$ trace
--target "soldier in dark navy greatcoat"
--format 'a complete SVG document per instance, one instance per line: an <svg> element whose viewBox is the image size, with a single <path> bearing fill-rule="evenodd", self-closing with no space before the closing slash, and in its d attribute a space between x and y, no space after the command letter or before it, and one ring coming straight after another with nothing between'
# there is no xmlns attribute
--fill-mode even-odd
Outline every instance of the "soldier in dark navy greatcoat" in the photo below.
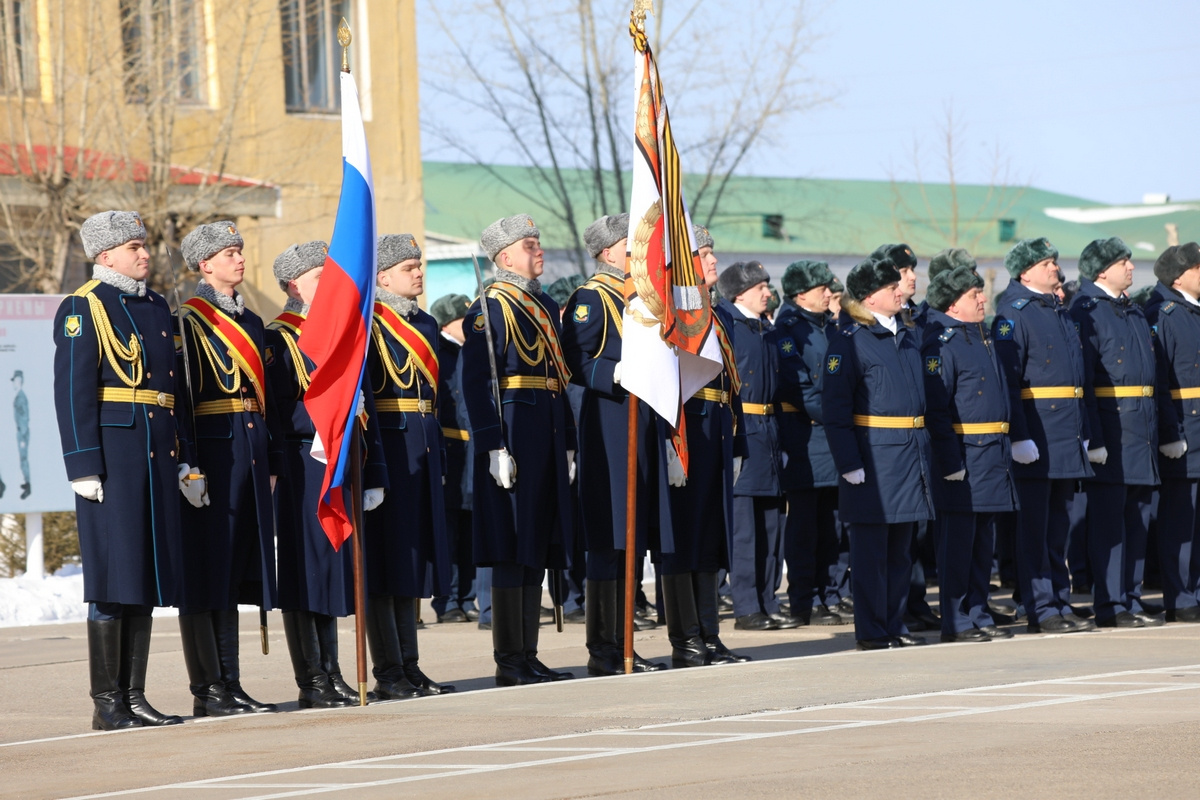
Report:
<svg viewBox="0 0 1200 800"><path fill-rule="evenodd" d="M627 471L629 428L629 394L620 386L626 243L630 215L603 216L585 229L584 238L590 254L598 261L597 272L572 294L563 311L563 351L574 383L584 388L578 423L580 516L587 552L585 616L589 675L623 674ZM647 403L638 405L637 457L637 559L642 560L648 548L660 553L674 552L668 494L668 458L677 459L669 428ZM701 639L689 581L683 622L677 614L667 613L674 660L679 666L709 662L708 652ZM664 575L664 602L671 608L676 604L675 580ZM664 668L634 655L634 671L643 672Z"/></svg>
<svg viewBox="0 0 1200 800"><path fill-rule="evenodd" d="M1159 432L1160 472L1162 479L1157 518L1158 549L1167 621L1200 623L1200 514L1197 507L1197 486L1200 479L1200 245L1193 242L1169 248L1157 258L1154 269L1158 282L1147 305L1147 316L1154 329L1160 375Z"/></svg>
<svg viewBox="0 0 1200 800"><path fill-rule="evenodd" d="M1162 394L1150 327L1141 307L1131 303L1125 291L1132 285L1134 267L1129 249L1119 237L1092 241L1084 250L1079 261L1081 287L1071 302L1070 313L1078 326L1090 391L1085 397L1091 435L1087 456L1096 475L1083 483L1086 493L1087 541L1096 623L1103 627L1143 627L1163 624L1161 617L1145 613L1141 603L1141 587L1145 564L1150 501L1153 488L1160 482L1158 463L1158 399Z"/></svg>
<svg viewBox="0 0 1200 800"><path fill-rule="evenodd" d="M881 649L924 644L923 638L911 636L904 622L911 570L910 549L913 523L933 518L929 436L924 427L925 387L916 330L901 320L900 273L890 259L866 260L857 265L847 277L838 334L830 338L824 366L822 404L826 433L839 475L839 508L841 519L849 524L854 587L855 636L861 649Z"/></svg>
<svg viewBox="0 0 1200 800"><path fill-rule="evenodd" d="M417 298L425 291L420 249L411 234L389 234L378 237L377 287L366 378L378 418L388 478L388 491L380 504L364 515L368 602L367 629L376 681L375 693L386 700L449 692L455 687L433 682L420 670L417 625L418 598L445 593L450 586L450 551L445 529L443 433L437 407L441 368L437 351L440 330L434 317L419 308Z"/></svg>
<svg viewBox="0 0 1200 800"><path fill-rule="evenodd" d="M263 320L247 307L238 289L244 273L243 239L232 221L222 221L199 226L184 238L181 248L187 267L202 274L194 297L180 309L180 326L191 377L191 399L182 412L194 414L194 422L182 425L181 436L192 463L207 480L202 492L193 485L185 495L191 505L183 508L185 570L179 622L196 716L276 711L275 705L257 702L244 691L240 679L238 603L257 604L267 611L277 603L272 489L283 463L282 437L276 424L272 389L265 373Z"/></svg>
<svg viewBox="0 0 1200 800"><path fill-rule="evenodd" d="M826 262L798 261L788 266L781 281L787 300L776 319L780 381L779 428L789 457L782 473L782 485L788 500L784 550L787 563L789 603L792 617L812 625L838 625L846 622L833 608L839 604L838 568L840 545L835 517L837 509L837 474L821 419L821 378L829 336L836 331L828 307L832 296L829 287L835 279Z"/></svg>
<svg viewBox="0 0 1200 800"><path fill-rule="evenodd" d="M85 602L89 603L87 629L91 693L95 706L91 725L96 731L181 723L181 717L163 715L149 705L144 695L152 622L152 607L177 605L182 553L179 526L178 465L186 476L191 470L176 453L176 391L183 386L176 376L171 312L164 298L146 287L149 266L145 228L137 212L107 211L85 220L80 231L86 255L94 261L92 279L62 301L54 321L54 381L56 410L67 475L75 492Z"/></svg>
<svg viewBox="0 0 1200 800"><path fill-rule="evenodd" d="M1005 265L1012 278L993 322L993 336L1009 387L1011 416L1010 435L1019 500L1016 551L1019 586L1030 632L1071 632L1095 628L1094 622L1076 616L1070 605L1070 583L1065 560L1065 548L1069 525L1068 509L1078 480L1093 476L1086 452L1090 436L1088 416L1084 400L1087 380L1080 339L1072 321L1053 291L1058 281L1057 251L1045 238L1020 240L1006 256Z"/></svg>
<svg viewBox="0 0 1200 800"><path fill-rule="evenodd" d="M981 641L1013 637L1011 632L997 627L987 604L994 543L992 523L997 513L1013 511L1017 505L1009 438L1009 398L1003 372L984 323L986 302L982 280L967 266L939 271L927 290L926 330L922 351L927 401L925 418L933 446L933 488L937 511L939 588L942 642Z"/></svg>
<svg viewBox="0 0 1200 800"><path fill-rule="evenodd" d="M531 684L574 677L572 673L551 670L537 658L542 588L546 568L564 569L573 545L570 490L574 477L575 428L565 390L570 374L562 352L559 309L539 284L544 259L538 228L527 214L500 219L482 232L481 243L496 266L495 281L472 306L463 324L467 334L462 353L462 383L475 451L473 468L474 546L476 565L492 567L492 630L497 685ZM499 386L494 386L488 340L492 343ZM499 394L500 408L495 403L493 390Z"/></svg>

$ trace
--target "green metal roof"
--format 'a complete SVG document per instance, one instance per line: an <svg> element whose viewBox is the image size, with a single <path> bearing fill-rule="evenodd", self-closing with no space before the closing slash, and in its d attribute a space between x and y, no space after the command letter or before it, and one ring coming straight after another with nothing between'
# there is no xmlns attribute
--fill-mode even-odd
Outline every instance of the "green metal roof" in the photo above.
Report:
<svg viewBox="0 0 1200 800"><path fill-rule="evenodd" d="M719 250L731 253L865 255L881 243L905 241L924 259L949 245L954 204L949 185L850 180L732 177L709 226ZM1134 250L1135 258L1151 260L1167 246L1166 223L1176 224L1181 242L1200 238L1200 203L1115 207L1031 187L993 187L961 184L955 187L960 218L958 244L982 259L1002 258L1012 244L1001 240L1002 219L1011 222L1010 238L1047 236L1066 258L1075 258L1090 240L1120 235ZM427 230L475 240L484 227L500 217L523 212L533 215L548 249L571 249L574 245L569 226L550 212L552 191L540 174L531 168L427 161L423 164ZM563 181L574 205L577 235L600 214L623 212L612 178L606 182L607 208L601 207L591 174L580 170L564 170ZM697 222L705 222L715 188L700 195L698 176L685 176L685 191ZM771 237L766 217L780 214L782 238ZM629 176L623 180L628 194Z"/></svg>

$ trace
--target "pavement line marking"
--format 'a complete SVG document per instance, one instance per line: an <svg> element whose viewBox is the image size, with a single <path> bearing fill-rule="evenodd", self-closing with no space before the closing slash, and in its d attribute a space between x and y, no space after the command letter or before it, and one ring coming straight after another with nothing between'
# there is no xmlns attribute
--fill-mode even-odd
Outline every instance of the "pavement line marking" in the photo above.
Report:
<svg viewBox="0 0 1200 800"><path fill-rule="evenodd" d="M1102 693L1074 694L1008 705L962 709L890 719L848 721L841 723L781 731L711 734L703 739L598 752L580 752L573 755L505 764L483 765L458 770L351 784L338 784L336 788L307 788L250 797L243 800L268 800L336 791L357 790L426 780L584 761L621 755L640 754L716 744L735 743L829 731L930 721L1075 703L1200 689L1198 683L1180 683L1171 685ZM164 790L215 788L229 787L223 781L292 774L464 751L482 752L523 744L580 739L587 736L645 734L647 730L697 724L698 719L646 726L635 730L599 730L462 748L453 748L267 771L192 782L170 784L77 797L72 800L132 795ZM1080 680L1143 675L1152 672L1174 672L1199 666L1190 664L1186 667L1126 671L1074 678ZM707 720L715 723L758 716L769 717L802 712L808 709L788 709L751 713ZM970 688L913 694L892 699L970 695ZM873 699L811 707L814 710L863 707L880 701ZM1053 684L1056 678L975 688L981 690Z"/></svg>
<svg viewBox="0 0 1200 800"><path fill-rule="evenodd" d="M628 751L630 748L612 747L532 747L510 746L493 746L485 748L487 752L605 752ZM671 734L675 735L687 735L685 734Z"/></svg>
<svg viewBox="0 0 1200 800"><path fill-rule="evenodd" d="M975 708L974 706L952 705L925 706L915 705L876 705L874 706L860 706L863 708L870 708L880 710L956 710Z"/></svg>

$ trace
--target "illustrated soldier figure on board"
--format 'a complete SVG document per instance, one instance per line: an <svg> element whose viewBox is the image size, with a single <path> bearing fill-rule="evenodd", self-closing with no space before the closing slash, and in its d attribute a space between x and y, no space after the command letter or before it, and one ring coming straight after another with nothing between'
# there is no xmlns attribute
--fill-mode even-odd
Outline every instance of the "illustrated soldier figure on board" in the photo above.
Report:
<svg viewBox="0 0 1200 800"><path fill-rule="evenodd" d="M473 495L474 552L477 566L492 567L492 634L498 686L546 682L571 678L573 674L549 669L537 658L542 588L546 568L565 569L572 544L570 486L574 478L575 428L565 390L571 375L562 353L559 309L537 281L544 268L540 233L531 217L522 214L498 220L483 231L480 242L496 266L495 281L472 306L465 320L466 339L462 353L462 382L475 451ZM492 392L499 394L499 408Z"/></svg>
<svg viewBox="0 0 1200 800"><path fill-rule="evenodd" d="M237 289L245 275L244 240L231 220L200 225L185 237L180 248L187 266L201 275L195 294L180 310L180 326L191 377L191 401L182 412L194 411L194 421L181 427L181 442L204 480L188 482L184 493L190 505L183 507L184 575L179 621L195 716L274 712L277 706L256 701L244 691L240 679L238 604L256 604L269 611L277 602L272 489L283 465L283 451L265 365L265 327L260 317L248 308Z"/></svg>
<svg viewBox="0 0 1200 800"><path fill-rule="evenodd" d="M62 301L54 320L54 382L56 411L67 476L74 491L84 585L84 599L88 604L88 656L95 731L182 723L181 717L163 715L148 704L144 694L154 606L177 605L182 556L179 523L179 473L189 474L190 466L178 463L176 393L183 386L176 374L171 312L164 298L148 288L149 255L145 247L146 230L137 212L107 211L88 218L79 230L86 255L94 261L92 279Z"/></svg>

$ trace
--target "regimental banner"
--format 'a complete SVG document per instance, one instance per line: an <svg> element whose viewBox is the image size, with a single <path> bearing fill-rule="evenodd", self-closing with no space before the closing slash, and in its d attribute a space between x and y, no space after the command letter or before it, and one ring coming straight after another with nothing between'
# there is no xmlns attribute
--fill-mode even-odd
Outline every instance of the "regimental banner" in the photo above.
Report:
<svg viewBox="0 0 1200 800"><path fill-rule="evenodd" d="M681 186L682 172L678 151L673 138L663 89L654 57L641 27L631 22L635 53L635 109L633 171L622 350L622 386L647 403L674 428L679 428L682 417L682 402L720 374L723 365L691 222Z"/></svg>
<svg viewBox="0 0 1200 800"><path fill-rule="evenodd" d="M70 511L75 509L74 495L66 475L55 411L53 321L63 295L36 295L0 294L0 482L5 486L0 501L0 513L20 513Z"/></svg>

